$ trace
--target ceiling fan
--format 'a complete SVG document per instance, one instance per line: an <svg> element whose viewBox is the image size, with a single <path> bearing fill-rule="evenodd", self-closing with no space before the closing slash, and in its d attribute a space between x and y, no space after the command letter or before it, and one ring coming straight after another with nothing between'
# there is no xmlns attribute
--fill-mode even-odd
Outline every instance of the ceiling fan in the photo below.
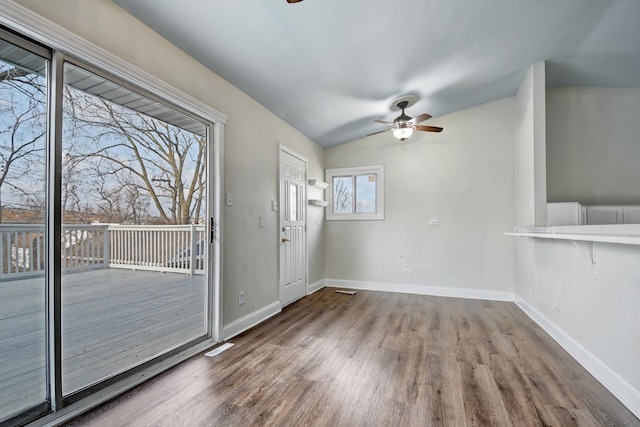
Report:
<svg viewBox="0 0 640 427"><path fill-rule="evenodd" d="M296 3L301 1L303 0L287 0L287 3Z"/></svg>
<svg viewBox="0 0 640 427"><path fill-rule="evenodd" d="M418 125L422 122L432 117L431 115L424 113L413 118L405 114L405 110L409 105L409 100L405 99L402 99L398 102L393 104L392 107L396 107L402 111L400 116L397 117L393 122L389 122L381 120L374 120L374 122L390 125L393 126L389 129L372 133L366 136L369 136L389 131L392 131L394 136L402 142L409 138L412 134L414 130L429 132L441 132L444 128L432 126Z"/></svg>

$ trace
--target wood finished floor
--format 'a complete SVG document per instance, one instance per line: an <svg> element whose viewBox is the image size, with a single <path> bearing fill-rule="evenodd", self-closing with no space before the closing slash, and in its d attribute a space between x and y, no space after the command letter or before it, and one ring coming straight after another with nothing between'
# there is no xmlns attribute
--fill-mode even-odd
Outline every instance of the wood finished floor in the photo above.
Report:
<svg viewBox="0 0 640 427"><path fill-rule="evenodd" d="M68 424L72 426L466 426L639 426L640 421L632 414L512 303L360 291L354 296L338 294L332 289L324 289L289 306L279 315L231 341L235 346L212 359L199 355Z"/></svg>

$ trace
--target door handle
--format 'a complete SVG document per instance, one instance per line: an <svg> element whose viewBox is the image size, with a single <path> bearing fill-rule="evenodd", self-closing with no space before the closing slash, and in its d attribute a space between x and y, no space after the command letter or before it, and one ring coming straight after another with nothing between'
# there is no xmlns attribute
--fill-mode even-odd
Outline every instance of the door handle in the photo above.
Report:
<svg viewBox="0 0 640 427"><path fill-rule="evenodd" d="M282 238L282 243L290 242L290 239L284 238Z"/></svg>
<svg viewBox="0 0 640 427"><path fill-rule="evenodd" d="M211 217L210 220L210 243L214 243L215 239L215 221L213 217Z"/></svg>

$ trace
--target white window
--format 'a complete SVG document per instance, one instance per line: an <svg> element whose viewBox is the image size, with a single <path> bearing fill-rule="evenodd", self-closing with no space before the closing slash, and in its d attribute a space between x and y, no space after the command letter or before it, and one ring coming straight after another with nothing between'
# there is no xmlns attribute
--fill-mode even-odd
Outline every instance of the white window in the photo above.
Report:
<svg viewBox="0 0 640 427"><path fill-rule="evenodd" d="M384 167L381 165L326 169L326 180L330 185L327 196L329 203L326 213L326 220L384 220L384 199L383 195Z"/></svg>

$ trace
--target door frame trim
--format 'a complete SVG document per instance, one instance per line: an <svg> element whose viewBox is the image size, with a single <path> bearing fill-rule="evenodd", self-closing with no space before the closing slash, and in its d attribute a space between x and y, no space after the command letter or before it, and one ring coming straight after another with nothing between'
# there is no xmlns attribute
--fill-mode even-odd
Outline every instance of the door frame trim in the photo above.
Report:
<svg viewBox="0 0 640 427"><path fill-rule="evenodd" d="M207 220L209 222L209 218L213 218L213 224L209 224L209 235L213 237L213 242L209 244L208 280L213 283L207 288L211 294L208 303L208 320L209 338L216 342L221 342L223 338L223 262L224 258L223 247L223 224L222 193L224 186L224 137L225 125L221 123L209 123L208 147L209 153L208 183L210 187L208 191L210 199L208 203L209 213Z"/></svg>
<svg viewBox="0 0 640 427"><path fill-rule="evenodd" d="M305 296L309 294L309 266L307 226L308 209L307 208L307 189L308 158L283 144L279 142L278 159L278 175L277 179L278 191L278 226L276 230L276 241L280 241L280 232L282 226L280 211L282 208L281 204L282 200L282 184L281 180L282 174L282 152L286 153L301 160L305 165L305 174L304 178L305 196L303 201L304 207L304 218L305 224L304 228L305 268ZM282 252L278 244L278 263L277 267L278 273L278 298L280 302L280 306L283 307L281 296L281 287L282 273L281 269L282 261Z"/></svg>

